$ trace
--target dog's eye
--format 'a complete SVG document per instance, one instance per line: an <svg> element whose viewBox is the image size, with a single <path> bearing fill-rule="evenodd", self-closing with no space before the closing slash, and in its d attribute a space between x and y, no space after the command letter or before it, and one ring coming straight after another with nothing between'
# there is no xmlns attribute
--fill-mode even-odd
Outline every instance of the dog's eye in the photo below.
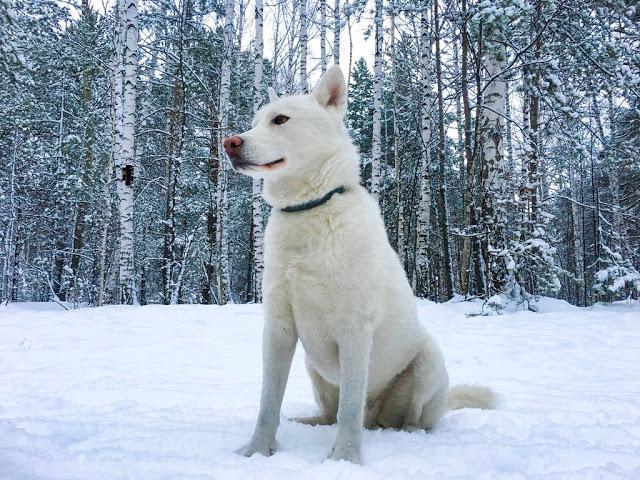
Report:
<svg viewBox="0 0 640 480"><path fill-rule="evenodd" d="M276 125L281 125L285 123L289 120L289 117L285 115L278 115L272 119L272 123Z"/></svg>

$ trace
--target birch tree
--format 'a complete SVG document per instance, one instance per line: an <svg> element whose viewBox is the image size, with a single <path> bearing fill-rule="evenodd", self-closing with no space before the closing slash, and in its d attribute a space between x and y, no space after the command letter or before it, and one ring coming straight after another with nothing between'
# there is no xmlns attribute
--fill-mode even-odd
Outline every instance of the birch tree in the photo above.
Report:
<svg viewBox="0 0 640 480"><path fill-rule="evenodd" d="M263 245L264 239L262 209L262 180L254 178L252 180L252 237L253 247L252 284L252 294L254 301L259 302L262 298L262 275L264 267L263 260ZM263 51L264 47L263 34L263 4L262 0L256 0L255 7L255 43L253 101L253 109L254 113L259 109L263 102Z"/></svg>
<svg viewBox="0 0 640 480"><path fill-rule="evenodd" d="M415 284L414 289L419 296L428 297L430 293L429 270L430 263L429 252L431 197L431 151L430 147L432 126L431 115L432 104L430 76L431 50L431 44L429 32L429 21L428 17L429 7L428 0L424 0L420 15L420 80L421 84L420 127L421 131L420 184L416 234L416 249Z"/></svg>
<svg viewBox="0 0 640 480"><path fill-rule="evenodd" d="M486 77L481 114L482 152L482 183L481 218L483 227L482 252L487 273L488 285L487 297L491 298L495 295L506 294L508 288L515 288L508 283L513 282L513 272L515 265L509 251L505 234L508 221L505 209L509 202L507 194L507 184L508 176L507 160L504 153L504 121L506 113L506 83L502 73L506 59L504 49L496 44L490 44L485 50L485 65Z"/></svg>
<svg viewBox="0 0 640 480"><path fill-rule="evenodd" d="M307 6L307 0L300 0L299 10L300 8L300 36L299 40L300 60L300 79L301 89L304 94L309 92L307 69L308 45L307 46L308 38L308 29Z"/></svg>
<svg viewBox="0 0 640 480"><path fill-rule="evenodd" d="M340 0L335 0L333 12L334 13L333 32L333 61L335 65L340 65L340 47L341 25L341 20L340 16L341 12L341 4Z"/></svg>
<svg viewBox="0 0 640 480"><path fill-rule="evenodd" d="M137 303L135 286L134 269L133 190L135 151L135 139L137 80L138 46L138 17L137 0L125 0L124 9L124 27L121 47L123 51L122 60L124 68L122 83L122 114L121 129L119 133L119 152L116 182L119 201L120 233L119 291L120 303Z"/></svg>
<svg viewBox="0 0 640 480"><path fill-rule="evenodd" d="M383 22L383 0L375 0L375 45L374 78L373 92L374 98L373 127L372 148L371 163L372 167L371 174L371 193L377 198L380 193L381 171L382 143L382 110L383 106L382 97L383 80L382 75Z"/></svg>
<svg viewBox="0 0 640 480"><path fill-rule="evenodd" d="M216 202L217 234L216 243L218 251L218 303L223 304L230 300L228 244L228 239L224 229L228 222L227 217L227 163L220 160L216 194ZM223 146L223 140L230 132L229 125L231 82L231 65L233 53L233 39L234 0L226 0L225 5L224 28L224 51L221 69L219 105L220 119L220 125L218 143L218 159L222 160L225 156Z"/></svg>
<svg viewBox="0 0 640 480"><path fill-rule="evenodd" d="M325 73L327 69L327 56L326 47L327 13L327 0L320 0L320 42L320 58L321 74Z"/></svg>

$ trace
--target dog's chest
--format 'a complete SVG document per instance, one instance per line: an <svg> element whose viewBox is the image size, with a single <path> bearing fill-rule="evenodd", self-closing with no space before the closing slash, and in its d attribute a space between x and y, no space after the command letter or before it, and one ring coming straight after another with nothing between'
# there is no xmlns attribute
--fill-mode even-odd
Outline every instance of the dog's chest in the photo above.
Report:
<svg viewBox="0 0 640 480"><path fill-rule="evenodd" d="M285 294L293 312L296 326L303 343L310 344L317 338L331 337L340 321L338 312L343 312L350 296L354 295L359 288L364 287L354 280L354 273L360 269L357 257L351 253L354 249L352 235L345 234L340 221L316 215L311 221L289 222L274 222L267 237L267 261L268 277L274 282L280 283L282 290L276 294Z"/></svg>

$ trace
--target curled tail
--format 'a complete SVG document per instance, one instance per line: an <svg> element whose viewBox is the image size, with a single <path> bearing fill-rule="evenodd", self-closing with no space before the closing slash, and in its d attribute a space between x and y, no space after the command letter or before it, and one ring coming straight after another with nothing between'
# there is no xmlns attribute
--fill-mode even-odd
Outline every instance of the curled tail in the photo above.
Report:
<svg viewBox="0 0 640 480"><path fill-rule="evenodd" d="M497 395L490 389L485 387L470 385L460 385L450 388L448 395L448 410L467 408L495 409L497 407L498 399Z"/></svg>

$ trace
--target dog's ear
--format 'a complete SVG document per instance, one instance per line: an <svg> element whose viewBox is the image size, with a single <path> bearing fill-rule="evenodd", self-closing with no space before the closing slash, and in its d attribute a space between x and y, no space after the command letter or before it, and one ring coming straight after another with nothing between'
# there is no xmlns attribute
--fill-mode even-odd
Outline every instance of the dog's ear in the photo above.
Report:
<svg viewBox="0 0 640 480"><path fill-rule="evenodd" d="M268 91L269 101L272 102L278 99L279 99L279 97L275 90L271 87L268 87Z"/></svg>
<svg viewBox="0 0 640 480"><path fill-rule="evenodd" d="M334 110L342 115L346 114L347 98L347 91L345 79L339 65L335 65L326 71L313 91L313 95L322 108Z"/></svg>

